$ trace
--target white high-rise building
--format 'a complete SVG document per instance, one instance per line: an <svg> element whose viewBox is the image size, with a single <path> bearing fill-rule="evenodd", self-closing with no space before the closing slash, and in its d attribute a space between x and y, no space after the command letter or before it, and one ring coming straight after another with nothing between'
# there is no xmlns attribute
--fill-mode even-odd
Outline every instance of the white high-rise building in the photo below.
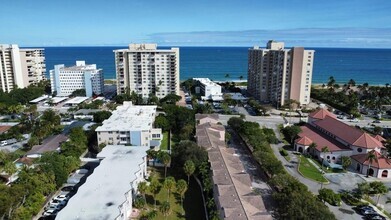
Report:
<svg viewBox="0 0 391 220"><path fill-rule="evenodd" d="M315 51L313 50L306 50L302 47L294 47L291 49L284 49L284 43L282 42L269 41L266 48L255 47L249 50L248 59L248 92L254 96L258 100L262 102L268 102L275 103L279 105L284 105L286 101L292 99L300 102L300 104L308 104L310 101L310 96L314 55Z"/></svg>
<svg viewBox="0 0 391 220"><path fill-rule="evenodd" d="M157 49L157 44L130 44L128 49L114 50L116 67L117 91L118 94L122 94L129 90L130 92L134 91L138 94L141 94L145 98L149 97L150 94L156 95L158 98L162 98L169 94L175 94L179 95L179 48L163 49Z"/></svg>
<svg viewBox="0 0 391 220"><path fill-rule="evenodd" d="M97 69L96 64L86 65L84 61L76 61L76 65L71 67L65 67L64 64L54 66L54 70L50 70L50 75L51 89L52 93L56 92L56 96L68 96L72 94L75 90L84 89L86 92L86 96L90 97L94 94L98 95L103 93L104 89L104 78L102 69Z"/></svg>
<svg viewBox="0 0 391 220"><path fill-rule="evenodd" d="M38 82L45 79L45 75L46 71L44 49L37 48L25 49L20 49L18 45L12 44L2 44L0 47L0 86L1 90L5 92L9 92L16 87L20 88L24 88L30 85Z"/></svg>

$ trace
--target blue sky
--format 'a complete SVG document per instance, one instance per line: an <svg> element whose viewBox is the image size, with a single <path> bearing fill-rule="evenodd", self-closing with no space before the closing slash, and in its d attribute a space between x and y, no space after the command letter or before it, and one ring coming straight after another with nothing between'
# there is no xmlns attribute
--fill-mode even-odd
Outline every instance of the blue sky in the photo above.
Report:
<svg viewBox="0 0 391 220"><path fill-rule="evenodd" d="M272 39L283 41L289 46L324 47L358 47L391 48L391 0L331 0L325 1L303 0L275 0L271 1L257 0L199 0L195 1L183 0L171 0L167 1L157 0L68 0L64 1L48 0L2 0L0 11L0 43L14 43L24 46L57 46L124 45L134 42L155 42L160 45L183 46L251 46L256 44L264 46L267 40Z"/></svg>

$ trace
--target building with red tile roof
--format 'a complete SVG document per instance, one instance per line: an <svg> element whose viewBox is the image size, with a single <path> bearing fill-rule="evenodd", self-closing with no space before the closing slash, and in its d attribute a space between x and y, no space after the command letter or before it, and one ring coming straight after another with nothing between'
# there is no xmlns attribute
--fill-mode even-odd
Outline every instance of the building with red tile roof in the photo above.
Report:
<svg viewBox="0 0 391 220"><path fill-rule="evenodd" d="M373 160L371 164L369 160L368 159L368 154L360 154L351 156L352 160L352 166L356 171L365 175L367 174L378 178L387 178L391 176L391 163L390 159L378 152L372 149L372 153L375 155L376 159L377 160Z"/></svg>
<svg viewBox="0 0 391 220"><path fill-rule="evenodd" d="M366 174L366 171L377 177L388 177L388 172L391 172L391 168L386 157L382 156L382 152L385 148L382 143L383 138L379 136L374 137L367 133L355 127L350 126L339 120L330 112L326 109L320 109L309 114L308 123L300 128L302 131L297 135L300 136L296 139L294 147L296 151L304 153L310 153L316 157L326 159L330 166L340 163L341 157L344 156L351 156L355 162L354 165L356 170L361 173ZM368 154L372 151L376 153L379 163L379 167L374 166L369 169L366 159ZM317 146L310 152L310 146L313 142ZM329 152L325 153L322 153L322 149L327 146ZM357 169L358 165L361 169Z"/></svg>

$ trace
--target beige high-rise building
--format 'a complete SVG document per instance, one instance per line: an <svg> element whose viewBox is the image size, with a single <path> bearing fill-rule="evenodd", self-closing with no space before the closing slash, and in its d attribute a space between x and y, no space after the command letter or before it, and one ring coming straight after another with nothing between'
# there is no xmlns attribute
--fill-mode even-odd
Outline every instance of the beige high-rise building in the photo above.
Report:
<svg viewBox="0 0 391 220"><path fill-rule="evenodd" d="M5 92L9 92L16 87L20 88L24 88L30 85L38 82L45 79L45 75L46 71L44 49L37 48L25 49L19 49L18 45L12 44L8 45L3 43L0 47L0 89Z"/></svg>
<svg viewBox="0 0 391 220"><path fill-rule="evenodd" d="M301 105L310 103L310 98L312 75L313 68L314 50L306 50L302 47L294 47L290 49L285 49L283 42L268 41L266 49L257 47L249 49L248 58L248 92L256 99L262 102L284 105L286 101L291 99L300 102Z"/></svg>
<svg viewBox="0 0 391 220"><path fill-rule="evenodd" d="M128 49L114 50L116 67L117 91L118 94L124 94L128 88L130 92L134 91L138 94L141 94L145 98L149 97L150 94L155 94L158 98L162 98L169 94L175 94L179 95L179 48L163 49L157 49L157 44L130 44Z"/></svg>

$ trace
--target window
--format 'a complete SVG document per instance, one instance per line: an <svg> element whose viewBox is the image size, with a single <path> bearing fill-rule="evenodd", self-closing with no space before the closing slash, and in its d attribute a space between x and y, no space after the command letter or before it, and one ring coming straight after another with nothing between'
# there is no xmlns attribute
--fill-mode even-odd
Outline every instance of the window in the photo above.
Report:
<svg viewBox="0 0 391 220"><path fill-rule="evenodd" d="M360 153L362 152L362 148L357 148L357 152L361 152Z"/></svg>

